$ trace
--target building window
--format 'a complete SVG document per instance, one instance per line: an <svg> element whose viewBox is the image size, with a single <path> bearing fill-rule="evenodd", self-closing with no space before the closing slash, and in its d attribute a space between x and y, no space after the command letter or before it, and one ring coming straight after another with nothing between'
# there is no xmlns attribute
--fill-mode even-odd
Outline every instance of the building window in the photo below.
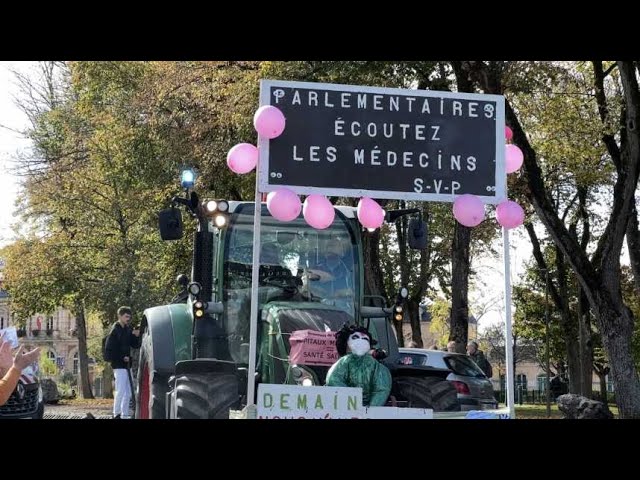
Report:
<svg viewBox="0 0 640 480"><path fill-rule="evenodd" d="M517 388L519 388L525 390L527 389L527 378L525 374L517 374L516 377L516 384Z"/></svg>
<svg viewBox="0 0 640 480"><path fill-rule="evenodd" d="M76 375L79 373L79 357L78 352L76 352L73 357L73 374Z"/></svg>
<svg viewBox="0 0 640 480"><path fill-rule="evenodd" d="M0 317L0 329L3 329L4 327L4 317Z"/></svg>
<svg viewBox="0 0 640 480"><path fill-rule="evenodd" d="M53 330L53 316L51 316L47 318L46 325L46 329L49 330Z"/></svg>

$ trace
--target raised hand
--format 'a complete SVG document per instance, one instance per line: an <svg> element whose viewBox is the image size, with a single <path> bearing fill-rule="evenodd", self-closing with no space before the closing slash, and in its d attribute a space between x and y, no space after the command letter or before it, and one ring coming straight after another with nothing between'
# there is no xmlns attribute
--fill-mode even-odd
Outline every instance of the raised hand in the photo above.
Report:
<svg viewBox="0 0 640 480"><path fill-rule="evenodd" d="M13 361L13 365L21 371L29 365L35 362L39 358L40 348L36 348L29 352L23 354L23 346L20 346L16 353Z"/></svg>
<svg viewBox="0 0 640 480"><path fill-rule="evenodd" d="M13 357L11 351L11 347L10 342L6 342L0 339L0 372L5 372L10 369L13 364Z"/></svg>

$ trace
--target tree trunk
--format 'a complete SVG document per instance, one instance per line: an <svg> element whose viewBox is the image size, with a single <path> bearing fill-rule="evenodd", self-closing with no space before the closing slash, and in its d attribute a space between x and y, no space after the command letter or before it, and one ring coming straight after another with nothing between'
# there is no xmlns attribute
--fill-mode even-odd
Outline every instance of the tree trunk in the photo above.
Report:
<svg viewBox="0 0 640 480"><path fill-rule="evenodd" d="M362 236L363 248L364 270L364 287L365 295L378 295L388 299L388 295L386 294L383 279L383 273L380 266L379 245L380 235L379 229L372 233L365 231ZM372 306L384 306L379 299L373 299Z"/></svg>
<svg viewBox="0 0 640 480"><path fill-rule="evenodd" d="M634 202L630 215L626 234L628 250L629 250L630 262L634 278L636 293L640 296L640 231L638 221L637 208Z"/></svg>
<svg viewBox="0 0 640 480"><path fill-rule="evenodd" d="M449 340L455 340L459 348L459 344L466 345L468 338L468 322L469 318L468 301L468 283L470 268L470 251L471 229L462 225L456 220L454 230L454 239L452 247L452 306L450 322L450 335ZM468 74L462 67L462 63L455 60L452 65L456 79L458 92L473 92L473 85Z"/></svg>
<svg viewBox="0 0 640 480"><path fill-rule="evenodd" d="M593 362L593 350L591 338L591 334L590 311L588 301L581 287L578 287L578 311L579 333L579 340L581 377L580 394L590 399L593 395L592 388Z"/></svg>
<svg viewBox="0 0 640 480"><path fill-rule="evenodd" d="M113 385L113 371L109 363L106 363L103 372L102 376L103 380L103 398L113 398L113 392L114 394Z"/></svg>
<svg viewBox="0 0 640 480"><path fill-rule="evenodd" d="M403 347L405 346L404 342L403 321L395 321L395 318L393 321L394 330L395 329L398 346L399 347Z"/></svg>
<svg viewBox="0 0 640 480"><path fill-rule="evenodd" d="M454 235L454 239L452 247L452 284L451 288L452 296L452 305L449 340L454 340L458 343L466 344L468 340L468 321L469 317L468 304L468 281L470 266L470 259L469 250L471 233L471 229L455 222Z"/></svg>
<svg viewBox="0 0 640 480"><path fill-rule="evenodd" d="M609 360L610 372L615 386L616 396L616 402L620 410L622 418L640 418L640 410L637 405L640 399L640 384L632 352L633 315L620 298L614 300L608 291L603 296L596 299L594 303L600 308L596 315L598 326L602 336L602 341Z"/></svg>
<svg viewBox="0 0 640 480"><path fill-rule="evenodd" d="M567 365L569 382L568 387L570 393L579 393L581 390L581 376L579 343L577 342L578 336L574 328L564 328L563 337L566 343ZM563 325L567 325L574 322L576 320L569 314L569 318L563 321Z"/></svg>
<svg viewBox="0 0 640 480"><path fill-rule="evenodd" d="M581 373L581 387L580 394L590 399L593 394L592 378L593 374L593 350L591 324L591 313L588 299L581 286L578 284L578 324ZM587 207L587 188L582 186L578 186L578 212L583 224L582 234L580 240L580 247L586 252L591 236L590 222Z"/></svg>
<svg viewBox="0 0 640 480"><path fill-rule="evenodd" d="M400 278L401 286L409 288L409 270L412 266L409 261L408 254L408 243L407 238L408 224L407 219L404 215L396 223L396 231L398 242L399 252ZM416 342L421 349L423 345L420 328L419 308L416 300L410 297L406 300L404 304L407 309L403 316L409 315L412 341ZM399 208L403 209L407 207L403 200L399 204Z"/></svg>
<svg viewBox="0 0 640 480"><path fill-rule="evenodd" d="M423 348L424 346L421 334L420 321L419 304L415 300L411 299L407 299L405 303L407 308L406 314L410 316L409 317L411 324L412 337L412 341L416 343L418 348Z"/></svg>
<svg viewBox="0 0 640 480"><path fill-rule="evenodd" d="M621 418L640 418L640 382L631 357L631 332L633 328L633 315L624 304L619 286L620 254L629 219L640 171L640 98L634 64L630 62L621 61L617 63L623 90L624 127L620 130L621 149L617 147L614 136L605 134L603 138L618 173L614 188L610 214L605 230L591 259L580 247L577 240L570 234L556 212L544 183L536 152L531 145L509 101L505 102L505 117L513 132L514 143L520 147L524 154L524 169L529 190L528 194L538 216L557 245L570 263L588 299L602 335L604 347L608 355L615 384ZM503 94L499 69L492 69L483 62L464 62L464 66L480 83L486 93ZM600 114L604 125L608 114L602 86L602 62L594 62L596 97ZM606 268L615 275L605 274Z"/></svg>
<svg viewBox="0 0 640 480"><path fill-rule="evenodd" d="M558 292L560 303L561 324L563 337L566 347L566 351L570 393L576 393L580 392L581 375L580 374L580 358L579 343L575 340L579 339L576 319L572 314L569 305L569 291L566 280L567 276L566 266L564 256L560 250L556 247L556 265L558 281Z"/></svg>
<svg viewBox="0 0 640 480"><path fill-rule="evenodd" d="M87 332L84 305L82 300L80 299L75 301L75 311L77 332L79 349L78 350L79 361L80 391L82 398L89 399L93 399L94 398L91 387L89 376L87 345Z"/></svg>

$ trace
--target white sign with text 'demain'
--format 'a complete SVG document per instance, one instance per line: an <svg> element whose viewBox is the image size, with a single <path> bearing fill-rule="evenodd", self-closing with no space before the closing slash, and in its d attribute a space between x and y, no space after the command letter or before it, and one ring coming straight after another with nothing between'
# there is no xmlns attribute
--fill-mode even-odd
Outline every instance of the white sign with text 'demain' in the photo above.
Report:
<svg viewBox="0 0 640 480"><path fill-rule="evenodd" d="M433 411L429 409L386 407L363 407L362 402L362 389L358 388L320 386L321 387L309 387L288 385L260 384L258 388L257 419L433 419Z"/></svg>

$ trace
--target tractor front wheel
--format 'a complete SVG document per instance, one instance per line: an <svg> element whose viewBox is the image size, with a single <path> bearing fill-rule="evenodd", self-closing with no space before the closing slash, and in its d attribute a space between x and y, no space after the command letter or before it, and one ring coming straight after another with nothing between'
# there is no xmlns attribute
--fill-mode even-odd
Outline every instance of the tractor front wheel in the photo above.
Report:
<svg viewBox="0 0 640 480"><path fill-rule="evenodd" d="M402 400L408 401L408 407L413 408L422 408L433 409L433 411L442 412L460 411L461 409L457 397L457 392L454 386L447 381L437 377L399 377L394 380L393 393Z"/></svg>
<svg viewBox="0 0 640 480"><path fill-rule="evenodd" d="M137 380L136 411L135 409L136 418L145 419L162 419L166 418L165 408L166 402L165 398L168 391L168 377L159 373L154 370L154 363L152 343L152 339L147 328L143 334L140 351Z"/></svg>
<svg viewBox="0 0 640 480"><path fill-rule="evenodd" d="M173 395L175 418L182 419L228 419L230 409L240 409L239 381L236 375L225 373L187 373L176 377Z"/></svg>

